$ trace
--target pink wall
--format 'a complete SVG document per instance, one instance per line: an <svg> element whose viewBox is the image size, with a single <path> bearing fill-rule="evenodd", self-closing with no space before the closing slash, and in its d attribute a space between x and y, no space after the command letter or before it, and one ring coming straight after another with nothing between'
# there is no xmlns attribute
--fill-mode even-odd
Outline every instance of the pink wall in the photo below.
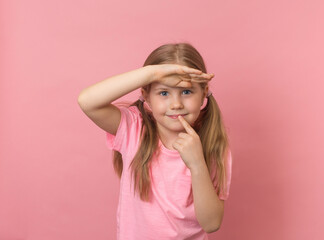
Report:
<svg viewBox="0 0 324 240"><path fill-rule="evenodd" d="M286 0L264 1L184 1L170 0L157 2L148 0L134 1L106 1L102 0L84 1L1 0L0 5L1 56L0 83L0 240L64 240L115 239L119 181L113 171L111 153L105 146L105 134L84 115L77 104L77 98L81 89L113 75L140 67L149 53L158 46L166 42L189 41L201 52L205 59L208 71L216 74L211 86L221 108L228 128L233 154L233 175L230 196L226 203L224 220L220 231L210 234L210 239L243 240L299 240L324 238L323 223L323 166L324 115L323 111L324 43L324 4L320 1L290 1ZM124 99L133 100L139 95L135 92Z"/></svg>

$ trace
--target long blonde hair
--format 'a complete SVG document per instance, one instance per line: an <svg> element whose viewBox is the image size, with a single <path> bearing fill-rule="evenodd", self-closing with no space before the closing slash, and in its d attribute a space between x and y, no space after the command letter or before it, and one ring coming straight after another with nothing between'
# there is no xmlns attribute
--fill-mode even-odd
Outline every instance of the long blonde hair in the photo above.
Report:
<svg viewBox="0 0 324 240"><path fill-rule="evenodd" d="M201 111L193 127L201 139L205 161L207 166L213 183L216 188L218 196L222 190L225 194L227 190L226 177L226 166L225 162L228 157L229 143L225 127L222 119L222 115L218 105L213 95L210 95L205 106ZM130 165L131 169L131 173L134 181L134 194L137 190L140 195L141 200L146 201L150 201L151 187L151 181L149 171L153 154L158 151L158 135L156 122L151 112L146 109L142 101L138 100L129 105L138 107L142 115L143 121L141 131L141 142L135 156ZM154 50L147 58L143 66L170 63L185 65L202 71L207 73L203 59L197 50L189 43L183 42L184 43L165 44ZM118 151L114 151L113 163L115 171L120 179L123 169L122 155ZM150 85L142 87L146 92L150 92ZM192 190L189 196L192 202ZM200 85L205 88L206 83Z"/></svg>

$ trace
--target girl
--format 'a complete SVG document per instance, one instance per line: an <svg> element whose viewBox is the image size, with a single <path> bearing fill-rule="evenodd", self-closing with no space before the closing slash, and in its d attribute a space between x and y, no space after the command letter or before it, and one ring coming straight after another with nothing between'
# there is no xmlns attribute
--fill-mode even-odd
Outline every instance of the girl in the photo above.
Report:
<svg viewBox="0 0 324 240"><path fill-rule="evenodd" d="M213 78L214 74L207 74L203 59L196 49L189 43L164 44L153 51L146 60L143 67L111 77L82 90L78 99L78 103L85 114L98 126L106 132L107 142L108 147L114 151L114 169L121 179L119 201L117 216L117 239L123 240L174 239L181 240L186 239L199 240L208 239L207 234L219 229L222 221L224 210L224 201L228 198L231 175L231 167L232 159L225 127L222 120L221 113L214 97L208 89L208 82ZM113 101L140 87L142 96L129 106L113 105ZM206 97L207 104L202 108Z"/></svg>

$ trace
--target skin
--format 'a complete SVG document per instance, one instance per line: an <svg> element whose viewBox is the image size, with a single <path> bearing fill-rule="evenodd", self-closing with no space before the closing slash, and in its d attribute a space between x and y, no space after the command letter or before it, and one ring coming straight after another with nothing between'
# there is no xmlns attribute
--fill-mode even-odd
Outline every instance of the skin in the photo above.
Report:
<svg viewBox="0 0 324 240"><path fill-rule="evenodd" d="M179 137L179 133L185 133L186 131L183 125L175 115L184 114L183 118L192 126L200 114L200 109L207 94L208 90L208 85L203 89L199 83L192 83L190 87L171 87L161 83L155 82L151 84L150 92L146 93L142 91L143 96L148 104L156 121L160 138L163 144L168 148L172 150L176 150L173 144Z"/></svg>

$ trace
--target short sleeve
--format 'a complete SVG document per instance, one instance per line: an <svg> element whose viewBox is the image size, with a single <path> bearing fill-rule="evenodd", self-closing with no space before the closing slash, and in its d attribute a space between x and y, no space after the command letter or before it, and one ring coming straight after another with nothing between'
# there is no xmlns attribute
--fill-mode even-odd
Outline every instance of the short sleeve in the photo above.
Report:
<svg viewBox="0 0 324 240"><path fill-rule="evenodd" d="M226 187L224 191L224 193L220 192L219 197L222 200L227 200L229 195L230 186L231 182L232 168L232 155L230 150L227 158L225 162L226 174Z"/></svg>
<svg viewBox="0 0 324 240"><path fill-rule="evenodd" d="M141 128L141 116L140 112L136 106L129 107L120 107L121 116L120 123L117 130L116 135L111 134L108 132L106 132L106 139L107 147L112 150L118 151L123 155L130 153L132 151L137 150L137 146Z"/></svg>

